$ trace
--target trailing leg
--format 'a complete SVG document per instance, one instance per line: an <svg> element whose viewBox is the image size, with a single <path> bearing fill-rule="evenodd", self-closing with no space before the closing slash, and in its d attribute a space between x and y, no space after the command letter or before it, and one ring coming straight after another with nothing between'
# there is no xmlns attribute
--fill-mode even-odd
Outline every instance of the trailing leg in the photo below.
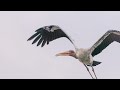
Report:
<svg viewBox="0 0 120 90"><path fill-rule="evenodd" d="M88 67L84 64L84 65L92 78L93 79L94 79L91 73L90 72Z"/></svg>

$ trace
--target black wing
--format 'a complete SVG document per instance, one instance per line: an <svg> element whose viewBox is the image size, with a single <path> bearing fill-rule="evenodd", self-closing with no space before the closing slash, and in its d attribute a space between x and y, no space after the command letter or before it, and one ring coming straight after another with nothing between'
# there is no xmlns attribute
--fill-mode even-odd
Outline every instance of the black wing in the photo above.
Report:
<svg viewBox="0 0 120 90"><path fill-rule="evenodd" d="M49 25L51 26L45 26L41 28L40 28L34 32L37 32L29 38L28 41L33 39L35 40L31 43L33 44L37 42L38 41L37 45L38 47L41 43L41 47L43 47L46 43L49 44L49 42L50 42L56 39L63 37L65 37L69 39L74 46L74 43L73 42L68 35L63 31L62 30L59 26L53 25Z"/></svg>
<svg viewBox="0 0 120 90"><path fill-rule="evenodd" d="M120 44L120 31L112 30L107 31L96 43L95 43L90 50L91 50L91 54L93 57L101 52L102 52L103 48L104 49L110 44L115 41L119 42Z"/></svg>

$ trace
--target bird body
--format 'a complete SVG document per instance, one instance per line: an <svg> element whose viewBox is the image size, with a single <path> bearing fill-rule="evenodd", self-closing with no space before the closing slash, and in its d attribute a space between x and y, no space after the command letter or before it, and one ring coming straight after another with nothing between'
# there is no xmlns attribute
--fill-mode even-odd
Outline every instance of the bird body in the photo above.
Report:
<svg viewBox="0 0 120 90"><path fill-rule="evenodd" d="M91 48L87 49L80 48L80 49L76 47L76 46L70 36L67 35L59 26L55 25L51 25L49 26L45 26L41 28L40 28L35 31L36 33L29 38L28 41L34 39L33 43L31 44L37 43L35 42L39 42L37 44L38 47L41 43L41 47L42 47L46 44L48 45L50 42L54 40L62 37L66 37L73 45L75 49L75 51L73 50L66 51L61 53L56 54L56 56L71 56L77 59L82 63L83 63L89 73L92 78L93 78L92 74L90 72L88 67L87 66L93 67L92 68L92 70L97 80L97 77L94 70L93 66L99 65L102 62L94 61L93 58L96 54L97 55L103 51L101 50L103 50L109 45L113 42L116 41L120 43L120 32L116 30L109 30L94 44Z"/></svg>
<svg viewBox="0 0 120 90"><path fill-rule="evenodd" d="M80 62L81 62L87 65L92 65L93 59L91 55L90 53L89 55L89 49L85 49L81 48L82 49L78 49L76 52L76 56Z"/></svg>

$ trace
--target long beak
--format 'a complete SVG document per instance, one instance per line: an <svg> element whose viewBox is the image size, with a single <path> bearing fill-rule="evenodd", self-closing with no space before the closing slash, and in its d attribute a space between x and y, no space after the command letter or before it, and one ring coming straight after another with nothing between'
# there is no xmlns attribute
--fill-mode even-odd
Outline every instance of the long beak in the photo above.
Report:
<svg viewBox="0 0 120 90"><path fill-rule="evenodd" d="M70 56L70 55L69 51L65 51L67 52L64 52L56 54L56 56Z"/></svg>

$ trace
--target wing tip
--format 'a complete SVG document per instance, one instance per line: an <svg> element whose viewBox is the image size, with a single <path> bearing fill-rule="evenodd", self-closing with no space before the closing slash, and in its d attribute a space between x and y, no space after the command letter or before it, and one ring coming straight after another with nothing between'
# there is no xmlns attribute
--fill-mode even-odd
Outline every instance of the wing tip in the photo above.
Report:
<svg viewBox="0 0 120 90"><path fill-rule="evenodd" d="M120 31L116 30L108 30L108 32L120 32Z"/></svg>
<svg viewBox="0 0 120 90"><path fill-rule="evenodd" d="M29 41L29 40L30 39L26 40Z"/></svg>
<svg viewBox="0 0 120 90"><path fill-rule="evenodd" d="M28 41L33 40L30 38L28 39L26 40Z"/></svg>
<svg viewBox="0 0 120 90"><path fill-rule="evenodd" d="M34 44L34 42L31 43Z"/></svg>
<svg viewBox="0 0 120 90"><path fill-rule="evenodd" d="M40 45L38 42L37 47Z"/></svg>
<svg viewBox="0 0 120 90"><path fill-rule="evenodd" d="M29 41L33 39L31 37L26 40Z"/></svg>

